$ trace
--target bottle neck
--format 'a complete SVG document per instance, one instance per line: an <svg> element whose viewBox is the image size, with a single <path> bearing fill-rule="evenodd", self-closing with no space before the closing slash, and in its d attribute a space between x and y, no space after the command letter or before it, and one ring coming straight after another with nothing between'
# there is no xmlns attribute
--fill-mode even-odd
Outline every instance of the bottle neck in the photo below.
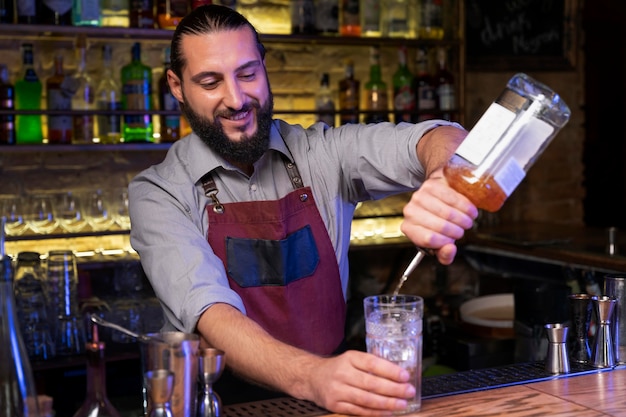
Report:
<svg viewBox="0 0 626 417"><path fill-rule="evenodd" d="M96 400L100 401L107 399L106 384L106 373L104 355L104 348L105 346L103 342L92 342L87 344L86 348L87 364L87 400Z"/></svg>

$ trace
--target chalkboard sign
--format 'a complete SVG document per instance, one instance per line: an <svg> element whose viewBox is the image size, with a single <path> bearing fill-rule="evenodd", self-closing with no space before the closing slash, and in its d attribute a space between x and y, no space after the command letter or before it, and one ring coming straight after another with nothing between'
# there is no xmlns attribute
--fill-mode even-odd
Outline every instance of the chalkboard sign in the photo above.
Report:
<svg viewBox="0 0 626 417"><path fill-rule="evenodd" d="M468 69L509 70L521 71L532 70L561 70L570 69L574 67L577 0L466 0L466 60Z"/></svg>

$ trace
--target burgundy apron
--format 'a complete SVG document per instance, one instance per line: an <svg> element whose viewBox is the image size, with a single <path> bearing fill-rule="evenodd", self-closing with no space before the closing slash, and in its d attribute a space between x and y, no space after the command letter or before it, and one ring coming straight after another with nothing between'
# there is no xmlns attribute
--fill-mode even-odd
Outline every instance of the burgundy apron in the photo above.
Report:
<svg viewBox="0 0 626 417"><path fill-rule="evenodd" d="M206 194L214 203L207 206L208 223L208 241L216 254L224 262L230 286L242 299L248 316L278 340L316 354L331 355L340 345L344 336L346 309L336 257L328 233L316 206L310 187L304 187L296 166L284 157L285 166L295 190L279 200L240 202L221 204L217 198L217 188L210 172L201 179Z"/></svg>

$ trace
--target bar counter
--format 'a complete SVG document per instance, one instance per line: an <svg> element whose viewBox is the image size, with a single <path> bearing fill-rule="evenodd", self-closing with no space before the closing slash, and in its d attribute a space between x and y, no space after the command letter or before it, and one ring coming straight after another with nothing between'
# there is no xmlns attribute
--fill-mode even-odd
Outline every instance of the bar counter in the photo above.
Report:
<svg viewBox="0 0 626 417"><path fill-rule="evenodd" d="M460 394L423 399L421 411L408 415L416 417L470 417L493 416L522 417L565 416L569 417L618 416L626 416L626 368L621 365L620 369L606 370L574 376L562 376L550 380ZM275 417L290 416L311 417L315 416L334 417L350 417L344 415L325 412L314 406L294 399L285 399L285 403L280 400L260 401L241 408L237 405L224 407L224 417L243 416L270 416Z"/></svg>

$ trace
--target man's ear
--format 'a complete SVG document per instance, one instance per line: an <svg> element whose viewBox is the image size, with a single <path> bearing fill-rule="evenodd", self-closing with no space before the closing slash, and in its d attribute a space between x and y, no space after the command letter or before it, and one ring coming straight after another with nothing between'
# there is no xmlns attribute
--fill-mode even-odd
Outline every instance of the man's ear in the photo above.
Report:
<svg viewBox="0 0 626 417"><path fill-rule="evenodd" d="M167 79L171 94L180 102L182 103L183 101L182 89L182 85L181 81L175 73L170 69L168 69L166 75L167 75Z"/></svg>

